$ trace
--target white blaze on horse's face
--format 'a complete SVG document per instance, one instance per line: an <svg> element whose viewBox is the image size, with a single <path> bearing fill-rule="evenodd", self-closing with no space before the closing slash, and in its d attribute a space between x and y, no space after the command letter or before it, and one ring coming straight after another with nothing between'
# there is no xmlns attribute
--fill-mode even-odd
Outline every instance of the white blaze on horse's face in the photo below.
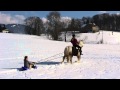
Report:
<svg viewBox="0 0 120 90"><path fill-rule="evenodd" d="M79 46L82 47L83 47L83 41L81 39L79 42Z"/></svg>
<svg viewBox="0 0 120 90"><path fill-rule="evenodd" d="M79 47L81 43L80 44L81 41L77 42L79 43Z"/></svg>

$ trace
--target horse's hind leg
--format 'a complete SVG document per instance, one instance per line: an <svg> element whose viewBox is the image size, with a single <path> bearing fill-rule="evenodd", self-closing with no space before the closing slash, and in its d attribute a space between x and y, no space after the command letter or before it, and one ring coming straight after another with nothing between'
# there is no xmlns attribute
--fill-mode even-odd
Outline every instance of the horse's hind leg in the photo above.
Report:
<svg viewBox="0 0 120 90"><path fill-rule="evenodd" d="M72 65L72 56L70 56L70 62Z"/></svg>
<svg viewBox="0 0 120 90"><path fill-rule="evenodd" d="M80 55L77 55L78 61L79 63L80 61Z"/></svg>
<svg viewBox="0 0 120 90"><path fill-rule="evenodd" d="M70 61L70 57L68 55L67 57L67 63L71 62Z"/></svg>
<svg viewBox="0 0 120 90"><path fill-rule="evenodd" d="M60 63L63 63L65 59L65 56L63 56L63 61Z"/></svg>

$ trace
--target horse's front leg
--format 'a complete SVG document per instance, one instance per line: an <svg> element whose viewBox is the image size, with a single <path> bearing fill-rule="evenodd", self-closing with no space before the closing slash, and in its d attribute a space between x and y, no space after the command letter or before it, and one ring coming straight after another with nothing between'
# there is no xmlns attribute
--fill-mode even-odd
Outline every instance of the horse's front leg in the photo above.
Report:
<svg viewBox="0 0 120 90"><path fill-rule="evenodd" d="M82 56L78 55L77 54L78 62L80 62L80 57Z"/></svg>
<svg viewBox="0 0 120 90"><path fill-rule="evenodd" d="M71 62L70 61L70 56L67 56L67 63Z"/></svg>
<svg viewBox="0 0 120 90"><path fill-rule="evenodd" d="M72 57L74 56L70 56L70 62L72 65Z"/></svg>
<svg viewBox="0 0 120 90"><path fill-rule="evenodd" d="M63 61L60 63L63 63L65 59L65 56L63 56Z"/></svg>

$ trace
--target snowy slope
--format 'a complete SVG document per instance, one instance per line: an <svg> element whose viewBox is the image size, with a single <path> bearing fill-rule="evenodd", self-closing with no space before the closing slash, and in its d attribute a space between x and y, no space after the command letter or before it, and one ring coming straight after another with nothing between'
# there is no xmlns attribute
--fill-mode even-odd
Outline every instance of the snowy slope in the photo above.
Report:
<svg viewBox="0 0 120 90"><path fill-rule="evenodd" d="M10 31L8 32L14 33L18 33L25 34L26 33L25 29L25 25L19 24L6 24L5 27Z"/></svg>
<svg viewBox="0 0 120 90"><path fill-rule="evenodd" d="M57 41L53 41L49 40L44 36L38 36L17 34L1 33L0 34L0 78L3 79L42 79L86 79L107 78L120 78L120 55L119 57L120 51L120 47L118 44L119 40L120 40L119 36L120 34L118 33L112 33L115 35L111 35L108 31L104 35L105 40L104 42L109 44L84 44L84 46L82 50L84 55L81 56L81 61L80 63L66 64L68 63L62 64L59 63L62 61L63 52L65 47L72 44L69 42ZM23 66L23 59L25 55L28 55L30 61L34 61L39 63L35 64L37 65L38 69L25 71L18 71L18 67L19 68ZM87 35L89 37L85 42L89 42L94 41L93 38L96 38L96 35L90 39L89 35ZM74 62L78 59L75 57L73 57L73 62ZM113 41L112 42L108 41L110 36ZM85 38L86 34L82 34ZM90 40L92 41L86 41Z"/></svg>

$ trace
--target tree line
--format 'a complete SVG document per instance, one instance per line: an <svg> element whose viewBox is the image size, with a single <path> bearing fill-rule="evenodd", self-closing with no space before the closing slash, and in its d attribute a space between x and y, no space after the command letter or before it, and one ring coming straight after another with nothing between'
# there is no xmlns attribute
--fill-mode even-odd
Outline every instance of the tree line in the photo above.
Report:
<svg viewBox="0 0 120 90"><path fill-rule="evenodd" d="M52 11L46 16L47 20L46 22L43 22L41 18L39 17L34 16L26 18L25 21L25 27L26 25L25 29L27 33L28 34L32 35L36 35L40 36L43 32L44 33L48 35L52 35L51 36L53 40L58 40L59 36L61 33L62 32L68 33L66 32L68 31L78 31L82 33L82 28L81 30L82 25L91 23L95 23L100 29L101 30L116 31L120 31L120 15L114 14L105 13L103 14L97 14L91 17L82 17L82 19L78 18L73 18L70 20L62 20L61 18L61 14L57 11Z"/></svg>
<svg viewBox="0 0 120 90"><path fill-rule="evenodd" d="M2 30L6 29L5 24L0 24L0 32L2 32Z"/></svg>

